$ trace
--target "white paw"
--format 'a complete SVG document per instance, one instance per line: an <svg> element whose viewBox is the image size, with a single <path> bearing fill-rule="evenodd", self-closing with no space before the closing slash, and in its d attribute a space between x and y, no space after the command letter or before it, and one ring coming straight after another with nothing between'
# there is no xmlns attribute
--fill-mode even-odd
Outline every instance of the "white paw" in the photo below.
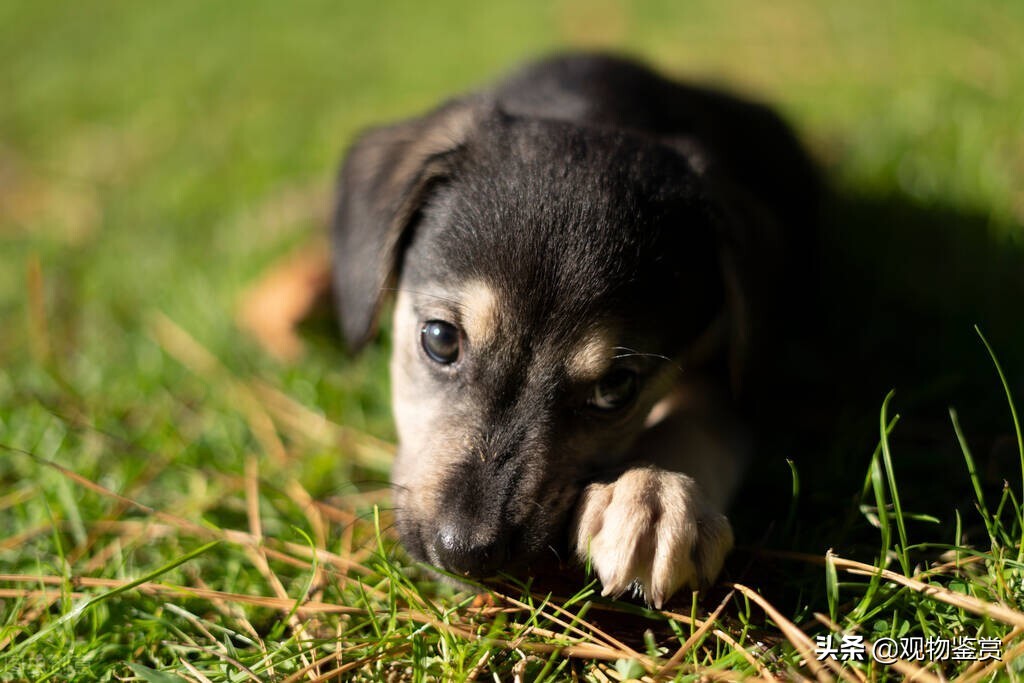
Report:
<svg viewBox="0 0 1024 683"><path fill-rule="evenodd" d="M589 559L603 586L602 595L618 596L631 586L641 591L648 602L658 608L681 587L702 588L716 578L733 543L732 530L726 517L709 506L695 481L687 475L651 467L639 467L628 470L612 483L593 483L584 490L577 508L573 532L576 554L584 563Z"/></svg>

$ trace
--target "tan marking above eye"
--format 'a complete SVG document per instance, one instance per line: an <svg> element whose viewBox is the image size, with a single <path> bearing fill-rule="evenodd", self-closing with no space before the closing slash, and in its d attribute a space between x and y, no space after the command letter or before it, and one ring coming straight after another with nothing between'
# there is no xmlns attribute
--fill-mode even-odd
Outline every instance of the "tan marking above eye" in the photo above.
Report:
<svg viewBox="0 0 1024 683"><path fill-rule="evenodd" d="M485 345L496 338L498 334L499 316L498 300L493 288L481 281L471 281L461 289L461 322L463 330L471 343L477 346Z"/></svg>
<svg viewBox="0 0 1024 683"><path fill-rule="evenodd" d="M579 340L568 356L566 367L567 372L573 380L581 382L595 381L602 377L610 366L613 359L615 349L612 331L607 329L592 329Z"/></svg>

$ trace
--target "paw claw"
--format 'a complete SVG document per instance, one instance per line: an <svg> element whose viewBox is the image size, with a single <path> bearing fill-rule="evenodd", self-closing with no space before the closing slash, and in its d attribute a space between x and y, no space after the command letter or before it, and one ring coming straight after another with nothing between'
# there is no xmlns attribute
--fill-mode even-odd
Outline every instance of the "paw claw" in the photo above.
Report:
<svg viewBox="0 0 1024 683"><path fill-rule="evenodd" d="M697 588L710 584L717 575L734 539L727 519L708 505L695 482L686 475L650 467L629 469L612 484L593 484L585 490L577 511L574 533L577 554L583 561L588 558L603 586L602 596L618 597L631 585L651 604L659 609L682 586Z"/></svg>

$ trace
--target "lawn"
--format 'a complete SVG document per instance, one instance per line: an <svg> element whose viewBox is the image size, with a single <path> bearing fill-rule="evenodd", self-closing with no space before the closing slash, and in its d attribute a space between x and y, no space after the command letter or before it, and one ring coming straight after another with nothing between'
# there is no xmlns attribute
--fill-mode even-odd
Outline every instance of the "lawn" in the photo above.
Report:
<svg viewBox="0 0 1024 683"><path fill-rule="evenodd" d="M888 677L999 679L1024 677L1024 454L1016 412L1024 392L1024 6L1016 0L863 2L701 0L650 2L271 2L65 3L0 0L0 680L594 680L767 677L861 680ZM325 234L332 179L343 149L365 126L410 115L488 79L526 57L564 46L606 47L641 56L671 74L734 89L772 103L794 124L835 190L823 217L819 274L804 303L813 330L794 339L755 420L761 453L733 514L739 541L721 584L702 596L681 596L664 612L606 599L583 577L491 586L487 599L437 583L402 552L389 528L388 461L395 435L388 415L387 338L355 358L346 354L327 319L306 324L301 358L277 361L240 329L235 316L247 289L280 258ZM932 648L923 658L906 651L891 665L871 660L870 643L915 639ZM938 650L966 640L975 648L965 659Z"/></svg>

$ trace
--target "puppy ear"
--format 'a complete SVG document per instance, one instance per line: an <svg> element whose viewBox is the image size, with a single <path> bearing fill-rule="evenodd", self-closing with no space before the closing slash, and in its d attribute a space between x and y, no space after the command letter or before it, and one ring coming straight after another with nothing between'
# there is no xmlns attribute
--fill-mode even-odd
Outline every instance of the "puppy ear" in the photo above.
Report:
<svg viewBox="0 0 1024 683"><path fill-rule="evenodd" d="M749 302L747 295L747 284L741 276L741 270L737 263L738 255L731 249L727 247L722 249L721 265L725 289L725 309L727 324L727 354L730 387L736 396L742 391L742 381L750 347L749 340L751 329Z"/></svg>
<svg viewBox="0 0 1024 683"><path fill-rule="evenodd" d="M781 281L785 276L785 267L782 230L777 218L751 195L738 189L718 186L717 191L722 217L719 228L721 270L725 288L725 307L728 324L727 348L730 379L734 394L739 395L743 378L749 366L756 367L765 360L759 343L751 341L764 339L764 327L779 325L776 298L784 294Z"/></svg>
<svg viewBox="0 0 1024 683"><path fill-rule="evenodd" d="M766 217L756 215L756 202L741 189L728 181L727 176L715 163L715 158L700 141L691 136L681 135L664 138L661 142L680 154L704 185L710 220L715 230L718 253L718 268L723 294L723 309L708 329L697 341L694 352L696 358L705 359L724 351L729 383L734 394L738 395L742 388L742 380L749 355L752 321L750 313L750 292L753 285L749 280L751 246L748 232L759 232Z"/></svg>
<svg viewBox="0 0 1024 683"><path fill-rule="evenodd" d="M361 136L350 149L340 172L332 230L333 246L333 282L342 331L350 349L356 352L371 339L376 330L378 313L385 289L395 281L408 231L433 184L451 171L453 153L463 145L476 127L482 103L478 97L449 102L426 116L371 130Z"/></svg>

